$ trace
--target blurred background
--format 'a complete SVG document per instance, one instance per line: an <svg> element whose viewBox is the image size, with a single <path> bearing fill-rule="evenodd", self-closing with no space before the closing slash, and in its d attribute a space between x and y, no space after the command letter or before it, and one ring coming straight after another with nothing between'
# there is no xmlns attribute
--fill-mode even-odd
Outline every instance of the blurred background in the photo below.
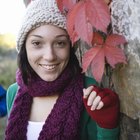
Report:
<svg viewBox="0 0 140 140"><path fill-rule="evenodd" d="M22 20L23 15L25 11L25 5L23 0L0 0L0 84L6 91L10 84L11 84L15 82L15 73L17 68L17 64L16 60L17 56L16 45L16 41L18 30L19 27ZM4 133L6 122L7 116L0 118L0 140L3 140L4 138Z"/></svg>

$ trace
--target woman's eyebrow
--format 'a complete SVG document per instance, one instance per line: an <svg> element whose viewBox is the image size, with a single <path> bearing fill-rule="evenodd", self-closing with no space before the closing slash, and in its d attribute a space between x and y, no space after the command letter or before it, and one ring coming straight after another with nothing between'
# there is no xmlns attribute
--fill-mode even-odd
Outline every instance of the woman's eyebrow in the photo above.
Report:
<svg viewBox="0 0 140 140"><path fill-rule="evenodd" d="M59 35L56 35L56 38L63 37L67 37L65 38L69 39L69 35L63 34Z"/></svg>
<svg viewBox="0 0 140 140"><path fill-rule="evenodd" d="M42 36L38 35L29 35L32 36L42 38L44 38Z"/></svg>
<svg viewBox="0 0 140 140"><path fill-rule="evenodd" d="M63 34L59 35L54 36L57 38L61 37L65 37L69 39L69 35L68 35ZM40 35L29 35L32 36L42 38L44 38Z"/></svg>

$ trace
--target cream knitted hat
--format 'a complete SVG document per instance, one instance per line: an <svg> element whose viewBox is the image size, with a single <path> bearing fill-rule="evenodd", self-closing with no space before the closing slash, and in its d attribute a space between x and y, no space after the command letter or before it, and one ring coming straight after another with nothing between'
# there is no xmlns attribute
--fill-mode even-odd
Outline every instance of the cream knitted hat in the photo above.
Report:
<svg viewBox="0 0 140 140"><path fill-rule="evenodd" d="M17 39L17 48L18 52L19 52L24 43L28 33L33 29L37 28L38 27L43 24L49 24L57 26L61 28L66 29L66 18L60 11L57 6L57 4L55 0L34 0L36 1L32 1L27 8L27 10L24 16L21 27L18 34Z"/></svg>

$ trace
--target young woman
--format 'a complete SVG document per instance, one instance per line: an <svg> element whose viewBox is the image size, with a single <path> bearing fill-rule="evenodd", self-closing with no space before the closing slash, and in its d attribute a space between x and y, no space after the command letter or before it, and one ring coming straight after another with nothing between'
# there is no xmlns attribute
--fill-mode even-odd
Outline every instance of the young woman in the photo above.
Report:
<svg viewBox="0 0 140 140"><path fill-rule="evenodd" d="M60 13L54 0L36 0L31 3L27 9L23 23L19 32L17 43L18 55L18 64L19 68L16 74L16 78L17 82L9 87L7 94L7 104L9 117L5 135L5 140L79 140L118 140L118 127L119 103L118 96L112 91L108 89L101 89L95 85L97 85L96 81L83 75L77 59L74 53L74 49L71 44L66 28L66 17Z"/></svg>

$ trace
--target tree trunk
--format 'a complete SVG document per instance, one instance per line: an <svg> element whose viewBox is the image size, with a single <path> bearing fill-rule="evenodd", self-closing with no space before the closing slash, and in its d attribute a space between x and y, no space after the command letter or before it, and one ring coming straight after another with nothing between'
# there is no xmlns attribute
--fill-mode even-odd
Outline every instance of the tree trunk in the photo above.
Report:
<svg viewBox="0 0 140 140"><path fill-rule="evenodd" d="M24 0L24 3L27 8L28 4L32 1L30 0Z"/></svg>
<svg viewBox="0 0 140 140"><path fill-rule="evenodd" d="M113 81L115 88L116 91L119 95L121 103L121 110L122 114L120 120L121 131L120 140L140 140L140 120L139 122L140 116L140 13L140 1L138 0L113 0L111 5L112 13L112 22L113 32L121 34L125 36L127 40L128 44L124 47L124 50L127 56L128 61L128 65L121 65L116 68L113 73Z"/></svg>

